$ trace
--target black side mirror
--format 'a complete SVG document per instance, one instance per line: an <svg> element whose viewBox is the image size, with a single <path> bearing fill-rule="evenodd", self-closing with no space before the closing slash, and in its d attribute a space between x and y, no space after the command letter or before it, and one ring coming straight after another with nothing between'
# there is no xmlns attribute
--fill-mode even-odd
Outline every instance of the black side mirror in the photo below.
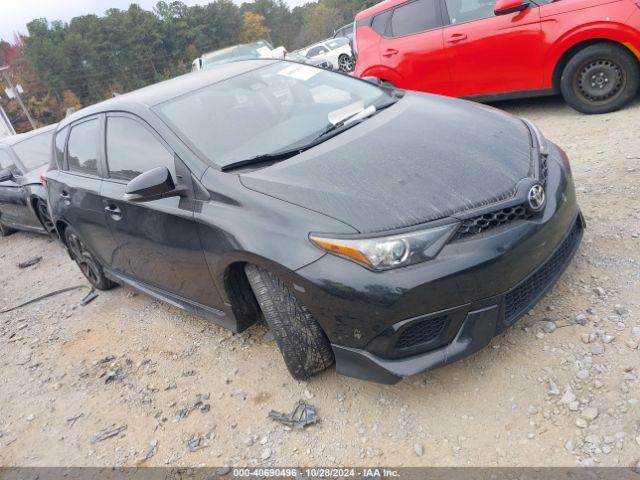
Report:
<svg viewBox="0 0 640 480"><path fill-rule="evenodd" d="M177 188L168 167L158 167L141 174L128 183L125 192L126 199L133 202L141 202L150 201L173 196L180 196L185 193L185 188Z"/></svg>
<svg viewBox="0 0 640 480"><path fill-rule="evenodd" d="M11 180L14 178L13 172L11 170L7 169L4 169L0 170L0 182Z"/></svg>

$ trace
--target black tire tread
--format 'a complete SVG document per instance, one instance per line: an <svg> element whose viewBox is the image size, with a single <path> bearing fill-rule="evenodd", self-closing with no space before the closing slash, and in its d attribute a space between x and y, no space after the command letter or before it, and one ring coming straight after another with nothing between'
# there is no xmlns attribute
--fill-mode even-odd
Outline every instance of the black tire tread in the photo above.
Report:
<svg viewBox="0 0 640 480"><path fill-rule="evenodd" d="M329 342L322 329L305 306L300 302L289 288L277 277L271 273L256 266L248 264L245 268L245 272L266 320L273 333L274 337L283 356L286 366L293 377L298 380L305 380L318 373L330 367L334 362L334 356Z"/></svg>

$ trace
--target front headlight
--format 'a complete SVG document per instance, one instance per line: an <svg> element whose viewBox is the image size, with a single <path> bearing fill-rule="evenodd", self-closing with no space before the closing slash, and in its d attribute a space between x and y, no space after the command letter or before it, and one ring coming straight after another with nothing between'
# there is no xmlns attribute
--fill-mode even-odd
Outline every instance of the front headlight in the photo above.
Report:
<svg viewBox="0 0 640 480"><path fill-rule="evenodd" d="M547 140L540 130L535 124L528 120L523 118L523 122L527 125L530 130L535 138L538 145L539 151L540 154L545 156L549 154L549 145Z"/></svg>
<svg viewBox="0 0 640 480"><path fill-rule="evenodd" d="M328 252L354 261L372 270L382 271L423 262L435 258L457 229L460 223L454 222L423 230L400 234L371 238L338 238L312 234L308 237L318 247Z"/></svg>

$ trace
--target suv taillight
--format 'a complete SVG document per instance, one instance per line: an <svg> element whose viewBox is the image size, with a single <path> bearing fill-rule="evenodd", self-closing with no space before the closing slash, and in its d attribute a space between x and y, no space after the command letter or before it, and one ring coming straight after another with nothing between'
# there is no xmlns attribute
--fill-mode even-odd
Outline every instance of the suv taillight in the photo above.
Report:
<svg viewBox="0 0 640 480"><path fill-rule="evenodd" d="M40 179L43 186L46 187L47 185L47 183L46 172L42 172L40 175Z"/></svg>

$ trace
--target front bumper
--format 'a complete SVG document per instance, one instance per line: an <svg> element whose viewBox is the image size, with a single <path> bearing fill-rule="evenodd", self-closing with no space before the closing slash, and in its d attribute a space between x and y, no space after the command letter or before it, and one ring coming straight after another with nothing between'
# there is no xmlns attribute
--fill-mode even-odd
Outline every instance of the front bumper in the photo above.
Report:
<svg viewBox="0 0 640 480"><path fill-rule="evenodd" d="M455 361L471 354L488 344L493 337L515 322L538 302L560 277L579 247L584 227L564 152L552 145L547 164L547 205L537 218L513 223L450 243L430 262L376 274L331 254L297 271L294 286L296 293L321 325L333 346L338 373L391 385L405 377ZM427 340L412 344L414 334Z"/></svg>
<svg viewBox="0 0 640 480"><path fill-rule="evenodd" d="M446 346L423 354L401 359L382 358L364 349L358 349L337 345L332 345L336 359L338 373L357 378L388 384L395 384L403 378L454 362L470 355L487 346L493 338L515 322L535 305L555 284L571 261L580 244L585 226L582 215L578 215L571 229L553 254L534 272L511 290L502 295L487 300L483 308L471 310L466 315L458 332L453 341ZM436 314L438 319L442 314Z"/></svg>

